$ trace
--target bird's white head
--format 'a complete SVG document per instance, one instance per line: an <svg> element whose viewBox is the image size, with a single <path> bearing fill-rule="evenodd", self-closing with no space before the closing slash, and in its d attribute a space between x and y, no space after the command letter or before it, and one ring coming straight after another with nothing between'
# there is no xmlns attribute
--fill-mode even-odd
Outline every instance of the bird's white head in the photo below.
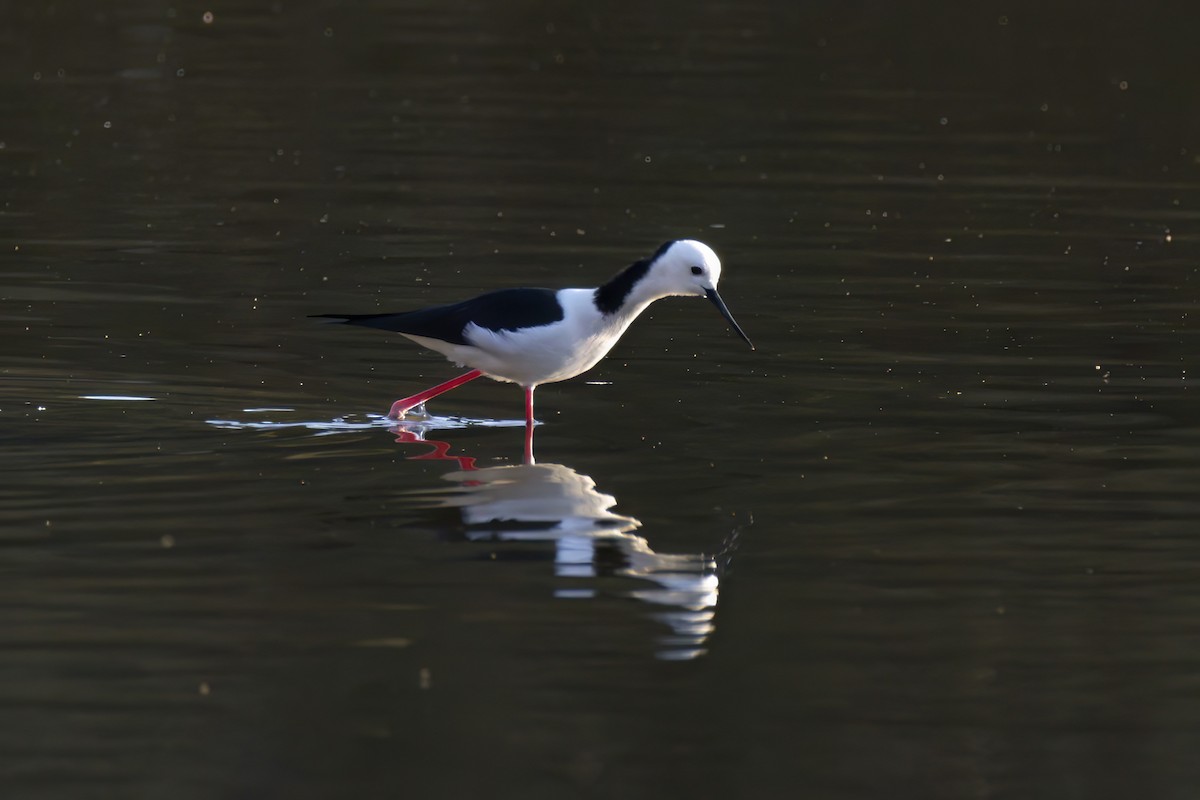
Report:
<svg viewBox="0 0 1200 800"><path fill-rule="evenodd" d="M659 296L705 296L716 289L721 273L721 262L717 255L708 245L696 240L685 239L671 242L663 246L653 257L646 275L646 280Z"/></svg>
<svg viewBox="0 0 1200 800"><path fill-rule="evenodd" d="M717 291L717 287L721 274L721 263L717 255L708 245L696 240L683 239L671 242L663 246L651 260L644 279L645 290L659 297L675 295L707 297L718 309L734 331L753 349L753 345L734 319Z"/></svg>

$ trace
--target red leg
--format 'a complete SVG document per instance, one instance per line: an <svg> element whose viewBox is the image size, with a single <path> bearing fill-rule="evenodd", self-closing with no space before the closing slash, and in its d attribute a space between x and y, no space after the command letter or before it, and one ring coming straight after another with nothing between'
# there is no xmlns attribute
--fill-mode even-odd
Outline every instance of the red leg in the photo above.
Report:
<svg viewBox="0 0 1200 800"><path fill-rule="evenodd" d="M534 387L525 387L526 420L525 437L525 458L524 460L526 464L534 464L533 445L534 420L533 415L533 395Z"/></svg>
<svg viewBox="0 0 1200 800"><path fill-rule="evenodd" d="M480 370L473 370L450 380L413 395L396 401L392 406L387 416L391 419L399 419L405 412L430 399L479 377L483 374Z"/></svg>

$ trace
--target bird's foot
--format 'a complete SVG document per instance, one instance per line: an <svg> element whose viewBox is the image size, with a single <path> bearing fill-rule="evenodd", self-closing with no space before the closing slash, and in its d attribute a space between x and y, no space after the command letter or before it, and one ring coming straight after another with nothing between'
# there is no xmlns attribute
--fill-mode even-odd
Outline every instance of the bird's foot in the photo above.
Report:
<svg viewBox="0 0 1200 800"><path fill-rule="evenodd" d="M423 401L413 405L407 405L405 400L399 400L392 405L387 416L390 419L394 419L398 420L407 416L420 417L428 417L429 415Z"/></svg>

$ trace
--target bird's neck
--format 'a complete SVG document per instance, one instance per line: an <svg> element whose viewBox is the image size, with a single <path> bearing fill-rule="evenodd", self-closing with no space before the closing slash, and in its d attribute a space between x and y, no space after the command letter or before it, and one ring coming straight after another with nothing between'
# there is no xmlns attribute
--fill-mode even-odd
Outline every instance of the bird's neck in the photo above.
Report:
<svg viewBox="0 0 1200 800"><path fill-rule="evenodd" d="M654 293L646 279L651 263L650 258L635 263L623 270L606 283L594 290L593 300L597 309L606 316L635 317L660 295Z"/></svg>

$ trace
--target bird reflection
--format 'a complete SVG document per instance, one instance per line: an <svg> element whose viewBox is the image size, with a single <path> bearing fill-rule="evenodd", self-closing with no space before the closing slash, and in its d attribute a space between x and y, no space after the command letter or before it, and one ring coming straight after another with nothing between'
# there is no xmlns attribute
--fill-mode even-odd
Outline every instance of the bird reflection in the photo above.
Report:
<svg viewBox="0 0 1200 800"><path fill-rule="evenodd" d="M659 638L658 658L674 660L694 659L706 652L705 644L713 631L721 573L730 549L716 557L703 554L666 554L654 552L647 539L633 532L642 526L637 519L612 512L616 498L598 491L593 479L559 463L534 464L528 442L525 464L478 467L474 458L452 454L449 443L426 438L436 426L405 421L392 428L398 443L430 445L431 451L410 458L448 460L458 468L442 477L458 485L454 493L433 495L433 506L455 508L462 515L468 541L553 542L555 576L566 580L554 593L559 598L593 598L602 595L600 579L615 576L637 580L641 587L622 593L657 608L650 616L668 627L670 633Z"/></svg>

